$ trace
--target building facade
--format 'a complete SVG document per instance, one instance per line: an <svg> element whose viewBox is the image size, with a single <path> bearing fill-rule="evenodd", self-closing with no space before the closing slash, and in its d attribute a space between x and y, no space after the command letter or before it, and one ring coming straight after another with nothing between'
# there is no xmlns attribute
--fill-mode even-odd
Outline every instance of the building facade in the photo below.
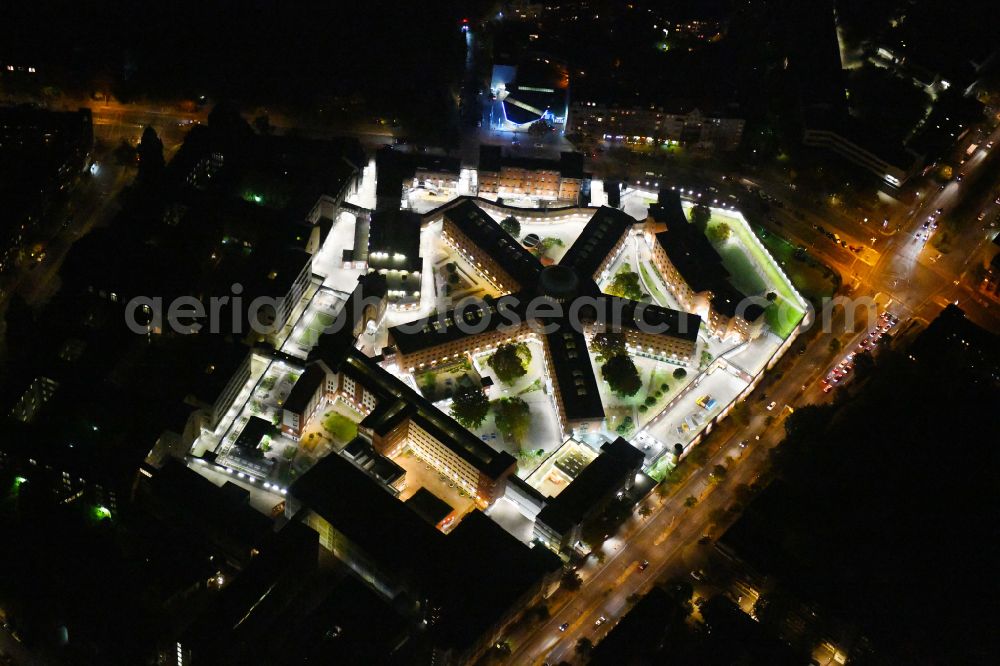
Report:
<svg viewBox="0 0 1000 666"><path fill-rule="evenodd" d="M629 144L652 144L675 143L683 145L725 151L735 150L740 144L744 130L745 120L730 113L710 113L697 108L673 112L661 107L624 107L583 101L573 104L571 115L571 124L574 132L595 137L609 142Z"/></svg>

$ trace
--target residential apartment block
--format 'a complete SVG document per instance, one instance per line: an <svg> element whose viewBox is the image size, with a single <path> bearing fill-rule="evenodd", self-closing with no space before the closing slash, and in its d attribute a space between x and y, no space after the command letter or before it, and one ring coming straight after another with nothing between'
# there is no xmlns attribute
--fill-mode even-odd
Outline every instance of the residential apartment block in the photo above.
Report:
<svg viewBox="0 0 1000 666"><path fill-rule="evenodd" d="M741 143L745 122L736 109L715 111L693 107L680 106L673 110L662 107L630 107L610 105L596 102L582 101L573 104L571 112L572 131L614 143L637 144L661 144L669 142L692 147L724 151L735 150Z"/></svg>

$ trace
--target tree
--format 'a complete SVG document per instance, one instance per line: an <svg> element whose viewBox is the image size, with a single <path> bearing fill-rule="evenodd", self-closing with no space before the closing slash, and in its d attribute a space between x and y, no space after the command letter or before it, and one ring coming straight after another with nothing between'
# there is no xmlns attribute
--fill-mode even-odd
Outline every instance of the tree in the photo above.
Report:
<svg viewBox="0 0 1000 666"><path fill-rule="evenodd" d="M838 338L834 337L835 338L831 338L828 346L830 353L837 353L842 347L842 343Z"/></svg>
<svg viewBox="0 0 1000 666"><path fill-rule="evenodd" d="M678 380L682 379L686 377L687 373L686 369L682 368L676 368L673 372L673 377Z"/></svg>
<svg viewBox="0 0 1000 666"><path fill-rule="evenodd" d="M487 363L501 381L506 384L510 384L527 373L526 368L518 349L519 345L508 343L499 346Z"/></svg>
<svg viewBox="0 0 1000 666"><path fill-rule="evenodd" d="M650 516L652 513L652 509L648 505L644 504L640 506L638 511L639 515L644 518Z"/></svg>
<svg viewBox="0 0 1000 666"><path fill-rule="evenodd" d="M633 396L640 390L642 383L634 363L628 355L619 355L608 360L603 366L601 371L603 377L615 394L624 397Z"/></svg>
<svg viewBox="0 0 1000 666"><path fill-rule="evenodd" d="M733 418L739 423L743 425L748 425L750 420L749 406L745 402L741 401L736 404L731 411Z"/></svg>
<svg viewBox="0 0 1000 666"><path fill-rule="evenodd" d="M703 350L700 357L699 368L704 369L710 365L714 358L712 354L707 350Z"/></svg>
<svg viewBox="0 0 1000 666"><path fill-rule="evenodd" d="M855 355L853 360L855 373L858 379L864 379L872 375L875 369L875 361L873 355L868 350Z"/></svg>
<svg viewBox="0 0 1000 666"><path fill-rule="evenodd" d="M577 572L571 570L564 573L561 579L561 587L562 587L570 591L576 591L582 588L582 579Z"/></svg>
<svg viewBox="0 0 1000 666"><path fill-rule="evenodd" d="M698 501L697 497L693 496L688 496L684 502L684 506L688 508L692 508L696 505Z"/></svg>
<svg viewBox="0 0 1000 666"><path fill-rule="evenodd" d="M708 228L706 234L710 241L714 243L719 244L726 242L731 237L732 231L729 225L723 222Z"/></svg>
<svg viewBox="0 0 1000 666"><path fill-rule="evenodd" d="M639 275L631 270L628 264L625 264L622 269L614 277L605 290L607 294L638 301L647 297L640 285Z"/></svg>
<svg viewBox="0 0 1000 666"><path fill-rule="evenodd" d="M720 480L726 476L728 472L728 470L724 465L720 464L715 464L712 469L711 475L714 480Z"/></svg>
<svg viewBox="0 0 1000 666"><path fill-rule="evenodd" d="M700 466L705 464L708 459L708 449L704 446L695 446L690 452L686 458L693 465Z"/></svg>
<svg viewBox="0 0 1000 666"><path fill-rule="evenodd" d="M492 403L494 413L497 426L504 436L519 444L527 434L531 421L530 408L521 398L513 397L511 398L503 398Z"/></svg>
<svg viewBox="0 0 1000 666"><path fill-rule="evenodd" d="M684 448L681 443L675 443L673 446L673 452L675 457L679 458L683 454Z"/></svg>
<svg viewBox="0 0 1000 666"><path fill-rule="evenodd" d="M162 172L165 165L163 154L163 144L152 126L146 126L137 148L138 162L138 179L144 182L153 182Z"/></svg>
<svg viewBox="0 0 1000 666"><path fill-rule="evenodd" d="M621 334L606 331L595 334L591 342L591 347L597 356L599 361L605 362L617 356L625 355L627 353L625 339Z"/></svg>
<svg viewBox="0 0 1000 666"><path fill-rule="evenodd" d="M451 408L451 415L466 428L473 429L479 427L485 419L489 411L489 402L482 390L474 387L461 388L455 395Z"/></svg>
<svg viewBox="0 0 1000 666"><path fill-rule="evenodd" d="M777 294L773 291L769 291L766 295L766 300L772 303L776 301L777 299Z"/></svg>
<svg viewBox="0 0 1000 666"><path fill-rule="evenodd" d="M691 222L704 232L706 230L708 223L711 219L711 211L709 207L703 204L698 204L692 208L690 215Z"/></svg>
<svg viewBox="0 0 1000 666"><path fill-rule="evenodd" d="M576 652L583 657L588 657L592 654L594 646L592 640L586 637L581 637L576 644Z"/></svg>
<svg viewBox="0 0 1000 666"><path fill-rule="evenodd" d="M553 129L546 121L540 119L531 124L528 130L530 136L537 137L545 136Z"/></svg>
<svg viewBox="0 0 1000 666"><path fill-rule="evenodd" d="M503 230L516 239L520 237L521 229L520 223L515 216L509 216L501 221L500 225Z"/></svg>

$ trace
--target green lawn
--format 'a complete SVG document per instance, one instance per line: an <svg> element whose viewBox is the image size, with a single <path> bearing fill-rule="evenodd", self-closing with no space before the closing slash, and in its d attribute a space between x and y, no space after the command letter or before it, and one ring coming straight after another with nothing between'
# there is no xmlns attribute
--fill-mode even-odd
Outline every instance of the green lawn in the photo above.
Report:
<svg viewBox="0 0 1000 666"><path fill-rule="evenodd" d="M730 274L732 284L743 293L749 295L759 294L765 291L768 286L755 268L753 261L743 247L744 243L738 241L734 238L726 242L715 246L722 258L723 264Z"/></svg>
<svg viewBox="0 0 1000 666"><path fill-rule="evenodd" d="M772 233L756 229L757 234L768 251L783 268L798 291L807 299L815 301L832 296L839 284L839 279L834 271L815 259L807 255L802 259L796 259L795 254L796 246L786 239Z"/></svg>
<svg viewBox="0 0 1000 666"><path fill-rule="evenodd" d="M732 237L719 249L725 267L731 272L733 285L747 294L758 294L765 290L774 291L778 298L767 310L765 316L768 325L777 336L785 338L792 333L805 314L789 280L773 263L770 255L757 244L755 235L739 220L713 209L712 225L725 221L732 231ZM763 273L763 281L755 266Z"/></svg>
<svg viewBox="0 0 1000 666"><path fill-rule="evenodd" d="M660 305L665 305L669 302L666 297L658 287L659 282L651 275L651 271L647 267L645 263L640 263L640 269L643 279L650 290L653 296ZM654 268L652 272L656 272Z"/></svg>
<svg viewBox="0 0 1000 666"><path fill-rule="evenodd" d="M356 424L348 418L338 413L332 413L323 419L322 426L331 436L335 440L339 443L347 443L354 439L357 435L358 429Z"/></svg>
<svg viewBox="0 0 1000 666"><path fill-rule="evenodd" d="M672 456L668 454L665 454L660 457L649 471L648 475L660 483L675 466L671 463Z"/></svg>

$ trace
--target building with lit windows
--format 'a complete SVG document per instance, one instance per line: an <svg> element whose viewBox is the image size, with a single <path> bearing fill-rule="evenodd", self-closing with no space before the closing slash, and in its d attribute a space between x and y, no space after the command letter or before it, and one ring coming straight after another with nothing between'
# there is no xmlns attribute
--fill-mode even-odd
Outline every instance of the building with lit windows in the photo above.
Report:
<svg viewBox="0 0 1000 666"><path fill-rule="evenodd" d="M359 415L358 432L378 454L391 459L407 450L454 483L484 508L504 494L507 479L516 469L516 460L507 453L495 451L433 405L415 390L356 349L347 337L332 334L321 337L316 358L307 365L290 392L282 410L281 430L296 439L321 407L340 399Z"/></svg>
<svg viewBox="0 0 1000 666"><path fill-rule="evenodd" d="M731 284L721 257L703 232L686 218L677 192L661 189L658 204L649 207L650 222L645 232L652 251L653 262L680 305L701 316L711 333L721 339L749 340L760 334L763 329L765 319L761 297L750 299Z"/></svg>
<svg viewBox="0 0 1000 666"><path fill-rule="evenodd" d="M588 195L590 178L583 170L583 156L579 153L563 152L558 160L520 157L505 155L499 146L481 145L477 177L478 195L491 199L507 197L567 202L574 205L580 203L582 196Z"/></svg>
<svg viewBox="0 0 1000 666"><path fill-rule="evenodd" d="M477 509L468 514L447 535L436 528L435 519L410 502L402 502L352 462L338 455L327 456L291 485L285 516L312 527L319 535L320 545L351 569L353 573L423 628L429 654L423 663L453 665L475 663L503 634L524 609L542 600L556 587L562 566L558 558L545 548L526 546Z"/></svg>
<svg viewBox="0 0 1000 666"><path fill-rule="evenodd" d="M621 106L590 101L580 101L573 104L571 115L571 124L573 132L614 143L653 145L672 143L704 149L724 151L735 150L741 143L745 121L736 107L716 110L710 107L700 108L694 105L688 105L637 107Z"/></svg>
<svg viewBox="0 0 1000 666"><path fill-rule="evenodd" d="M538 514L534 526L534 536L556 552L570 548L579 540L581 526L587 520L600 514L615 496L630 489L643 466L644 454L621 437L602 445L600 454L591 462L556 496L547 499L545 505Z"/></svg>
<svg viewBox="0 0 1000 666"><path fill-rule="evenodd" d="M543 345L548 391L554 398L562 434L594 432L603 426L605 415L586 341L597 331L609 329L622 333L632 352L678 364L688 363L696 352L699 316L603 294L597 284L623 249L636 221L621 211L606 207L595 209L584 230L558 264L545 267L472 200L463 200L443 212L444 238L507 295L390 328L386 358L405 371L416 373L455 361L467 355L487 352L504 343L534 340Z"/></svg>

